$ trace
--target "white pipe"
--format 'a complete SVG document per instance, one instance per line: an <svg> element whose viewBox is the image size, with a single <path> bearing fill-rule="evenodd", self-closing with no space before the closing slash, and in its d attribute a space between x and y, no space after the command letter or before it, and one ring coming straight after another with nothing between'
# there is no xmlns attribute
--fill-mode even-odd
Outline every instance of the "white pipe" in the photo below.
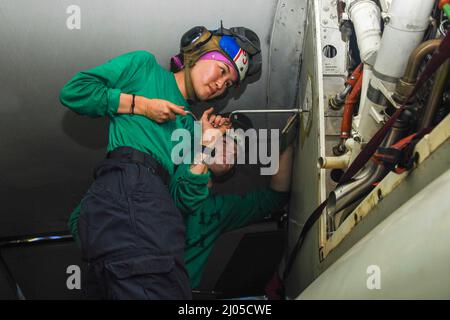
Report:
<svg viewBox="0 0 450 320"><path fill-rule="evenodd" d="M374 74L382 80L394 83L399 78L404 74L409 57L412 51L419 45L430 22L430 15L436 0L393 0L388 12L384 32L381 41L381 45L378 52L374 68Z"/></svg>
<svg viewBox="0 0 450 320"><path fill-rule="evenodd" d="M393 0L381 0L379 1L380 3L381 9L383 12L387 12L390 5L391 5L392 1Z"/></svg>
<svg viewBox="0 0 450 320"><path fill-rule="evenodd" d="M322 169L345 169L349 166L354 148L355 148L355 141L351 138L350 138L345 141L345 146L348 151L346 154L340 156L334 157L320 157L318 160L318 167Z"/></svg>
<svg viewBox="0 0 450 320"><path fill-rule="evenodd" d="M364 110L366 106L368 103L367 93L369 86L370 81L372 77L373 71L373 67L367 64L364 65L363 74L363 81L361 91L361 97L359 106L358 111L358 115L353 118L353 128L358 131L359 124L361 119L361 115L364 114Z"/></svg>
<svg viewBox="0 0 450 320"><path fill-rule="evenodd" d="M346 0L347 14L353 23L356 33L358 45L360 52L361 59L364 63L374 66L376 55L379 49L381 40L381 28L380 24L381 18L380 8L371 0Z"/></svg>
<svg viewBox="0 0 450 320"><path fill-rule="evenodd" d="M350 162L350 153L343 154L345 155L334 157L320 157L318 161L318 164L319 168L324 169L343 169L347 168Z"/></svg>
<svg viewBox="0 0 450 320"><path fill-rule="evenodd" d="M364 69L364 80L370 81L372 87L376 89L379 88L374 78L380 79L388 90L395 91L395 85L398 79L403 76L405 71L408 60L411 53L420 43L429 24L429 18L434 4L434 0L393 0L389 8L387 16L387 21L381 41L381 46L377 53L376 62L371 74ZM368 82L361 92L362 97L358 115L353 123L353 127L359 134L363 141L367 142L380 127L380 114L386 106L376 104L367 98ZM356 157L358 153L356 149L352 156L352 160ZM366 74L371 76L366 77Z"/></svg>

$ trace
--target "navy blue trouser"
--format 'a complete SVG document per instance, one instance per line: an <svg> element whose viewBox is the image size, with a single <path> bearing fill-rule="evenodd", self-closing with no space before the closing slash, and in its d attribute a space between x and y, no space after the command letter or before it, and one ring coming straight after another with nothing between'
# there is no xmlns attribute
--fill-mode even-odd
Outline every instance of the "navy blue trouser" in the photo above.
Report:
<svg viewBox="0 0 450 320"><path fill-rule="evenodd" d="M170 197L167 187L151 167L125 159L106 159L98 165L95 171L95 180L83 199L78 224L83 259L89 262L89 269L92 273L98 286L96 290L101 294L101 298L112 299L191 299L191 291L187 274L184 265L184 247L185 243L183 218Z"/></svg>

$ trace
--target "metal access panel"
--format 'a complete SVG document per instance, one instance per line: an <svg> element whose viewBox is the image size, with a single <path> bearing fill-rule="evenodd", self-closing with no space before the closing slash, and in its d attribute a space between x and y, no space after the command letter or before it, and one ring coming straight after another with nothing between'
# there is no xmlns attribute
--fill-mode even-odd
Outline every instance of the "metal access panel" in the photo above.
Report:
<svg viewBox="0 0 450 320"><path fill-rule="evenodd" d="M302 108L311 111L302 115L299 137L295 155L291 201L289 207L288 252L292 249L307 218L325 197L325 170L318 169L317 159L324 155L325 135L324 106L324 98L322 73L322 51L320 38L321 28L318 13L320 4L316 1L309 1L306 26L305 39L303 50L303 57L299 88L299 103ZM313 231L318 229L314 227L305 240L303 247L298 255L286 284L288 296L294 297L310 283L314 277L314 265L318 264L318 253L319 243L318 232Z"/></svg>

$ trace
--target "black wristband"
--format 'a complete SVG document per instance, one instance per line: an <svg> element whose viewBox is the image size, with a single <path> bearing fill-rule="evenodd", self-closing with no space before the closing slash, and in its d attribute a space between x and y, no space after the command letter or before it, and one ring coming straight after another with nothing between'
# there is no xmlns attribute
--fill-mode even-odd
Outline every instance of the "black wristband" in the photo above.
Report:
<svg viewBox="0 0 450 320"><path fill-rule="evenodd" d="M131 115L132 115L136 114L134 113L135 105L135 94L132 94L132 98L131 111Z"/></svg>

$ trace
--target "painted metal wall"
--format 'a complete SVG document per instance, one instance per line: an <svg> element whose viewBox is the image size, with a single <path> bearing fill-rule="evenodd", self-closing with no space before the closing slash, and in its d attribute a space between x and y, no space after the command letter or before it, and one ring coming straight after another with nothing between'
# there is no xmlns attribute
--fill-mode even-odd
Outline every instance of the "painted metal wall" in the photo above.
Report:
<svg viewBox="0 0 450 320"><path fill-rule="evenodd" d="M450 299L450 275L448 268L450 261L448 246L450 239L450 218L448 210L450 206L450 198L445 196L450 188L450 169L431 183L383 221L348 251L335 263L329 268L300 295L298 299Z"/></svg>
<svg viewBox="0 0 450 320"><path fill-rule="evenodd" d="M325 142L324 117L324 100L322 70L322 60L320 36L320 24L318 14L318 3L314 1L309 1L303 53L303 59L299 85L299 105L310 112L302 116L298 144L296 148L292 186L292 195L289 210L288 249L286 253L290 253L295 244L305 222L308 217L320 203L325 195L325 180L324 171L317 168L317 159L323 155ZM308 234L293 266L292 271L286 282L287 296L296 297L316 276L315 266L320 262L318 253L319 243L317 228L313 227Z"/></svg>
<svg viewBox="0 0 450 320"><path fill-rule="evenodd" d="M269 101L274 101L291 106L294 102L298 82L295 72L299 66L300 56L299 43L277 31L288 20L304 14L297 5L298 1L256 0L230 0L223 2L200 0L185 1L181 0L150 1L140 0L126 2L117 0L76 1L54 0L33 1L29 0L0 0L0 36L2 49L0 53L0 95L2 99L0 110L0 199L2 203L2 213L0 217L0 236L8 236L66 229L67 215L80 198L91 180L93 165L103 157L107 141L107 123L105 119L90 119L76 115L59 104L58 97L60 88L78 71L98 65L117 55L134 50L147 50L155 54L160 64L167 67L170 56L177 52L180 36L190 27L201 24L213 29L223 20L225 26L245 25L258 33L261 39L264 65L261 77L251 79L251 83L233 93L232 97L215 105L223 110L230 111L238 107L253 108L267 107ZM284 91L269 89L269 62L275 66L273 72L278 75L277 80L286 73L292 83L284 86ZM65 11L71 5L77 5L81 11L81 28L70 30L65 23L71 14ZM232 183L234 190L251 187L252 179L246 178ZM268 117L255 119L255 128L269 128ZM285 20L278 20L273 29L276 12L282 12ZM304 19L300 18L296 28L301 43L302 30L298 26ZM285 64L285 52L296 54ZM276 41L278 50L270 50L271 41Z"/></svg>

